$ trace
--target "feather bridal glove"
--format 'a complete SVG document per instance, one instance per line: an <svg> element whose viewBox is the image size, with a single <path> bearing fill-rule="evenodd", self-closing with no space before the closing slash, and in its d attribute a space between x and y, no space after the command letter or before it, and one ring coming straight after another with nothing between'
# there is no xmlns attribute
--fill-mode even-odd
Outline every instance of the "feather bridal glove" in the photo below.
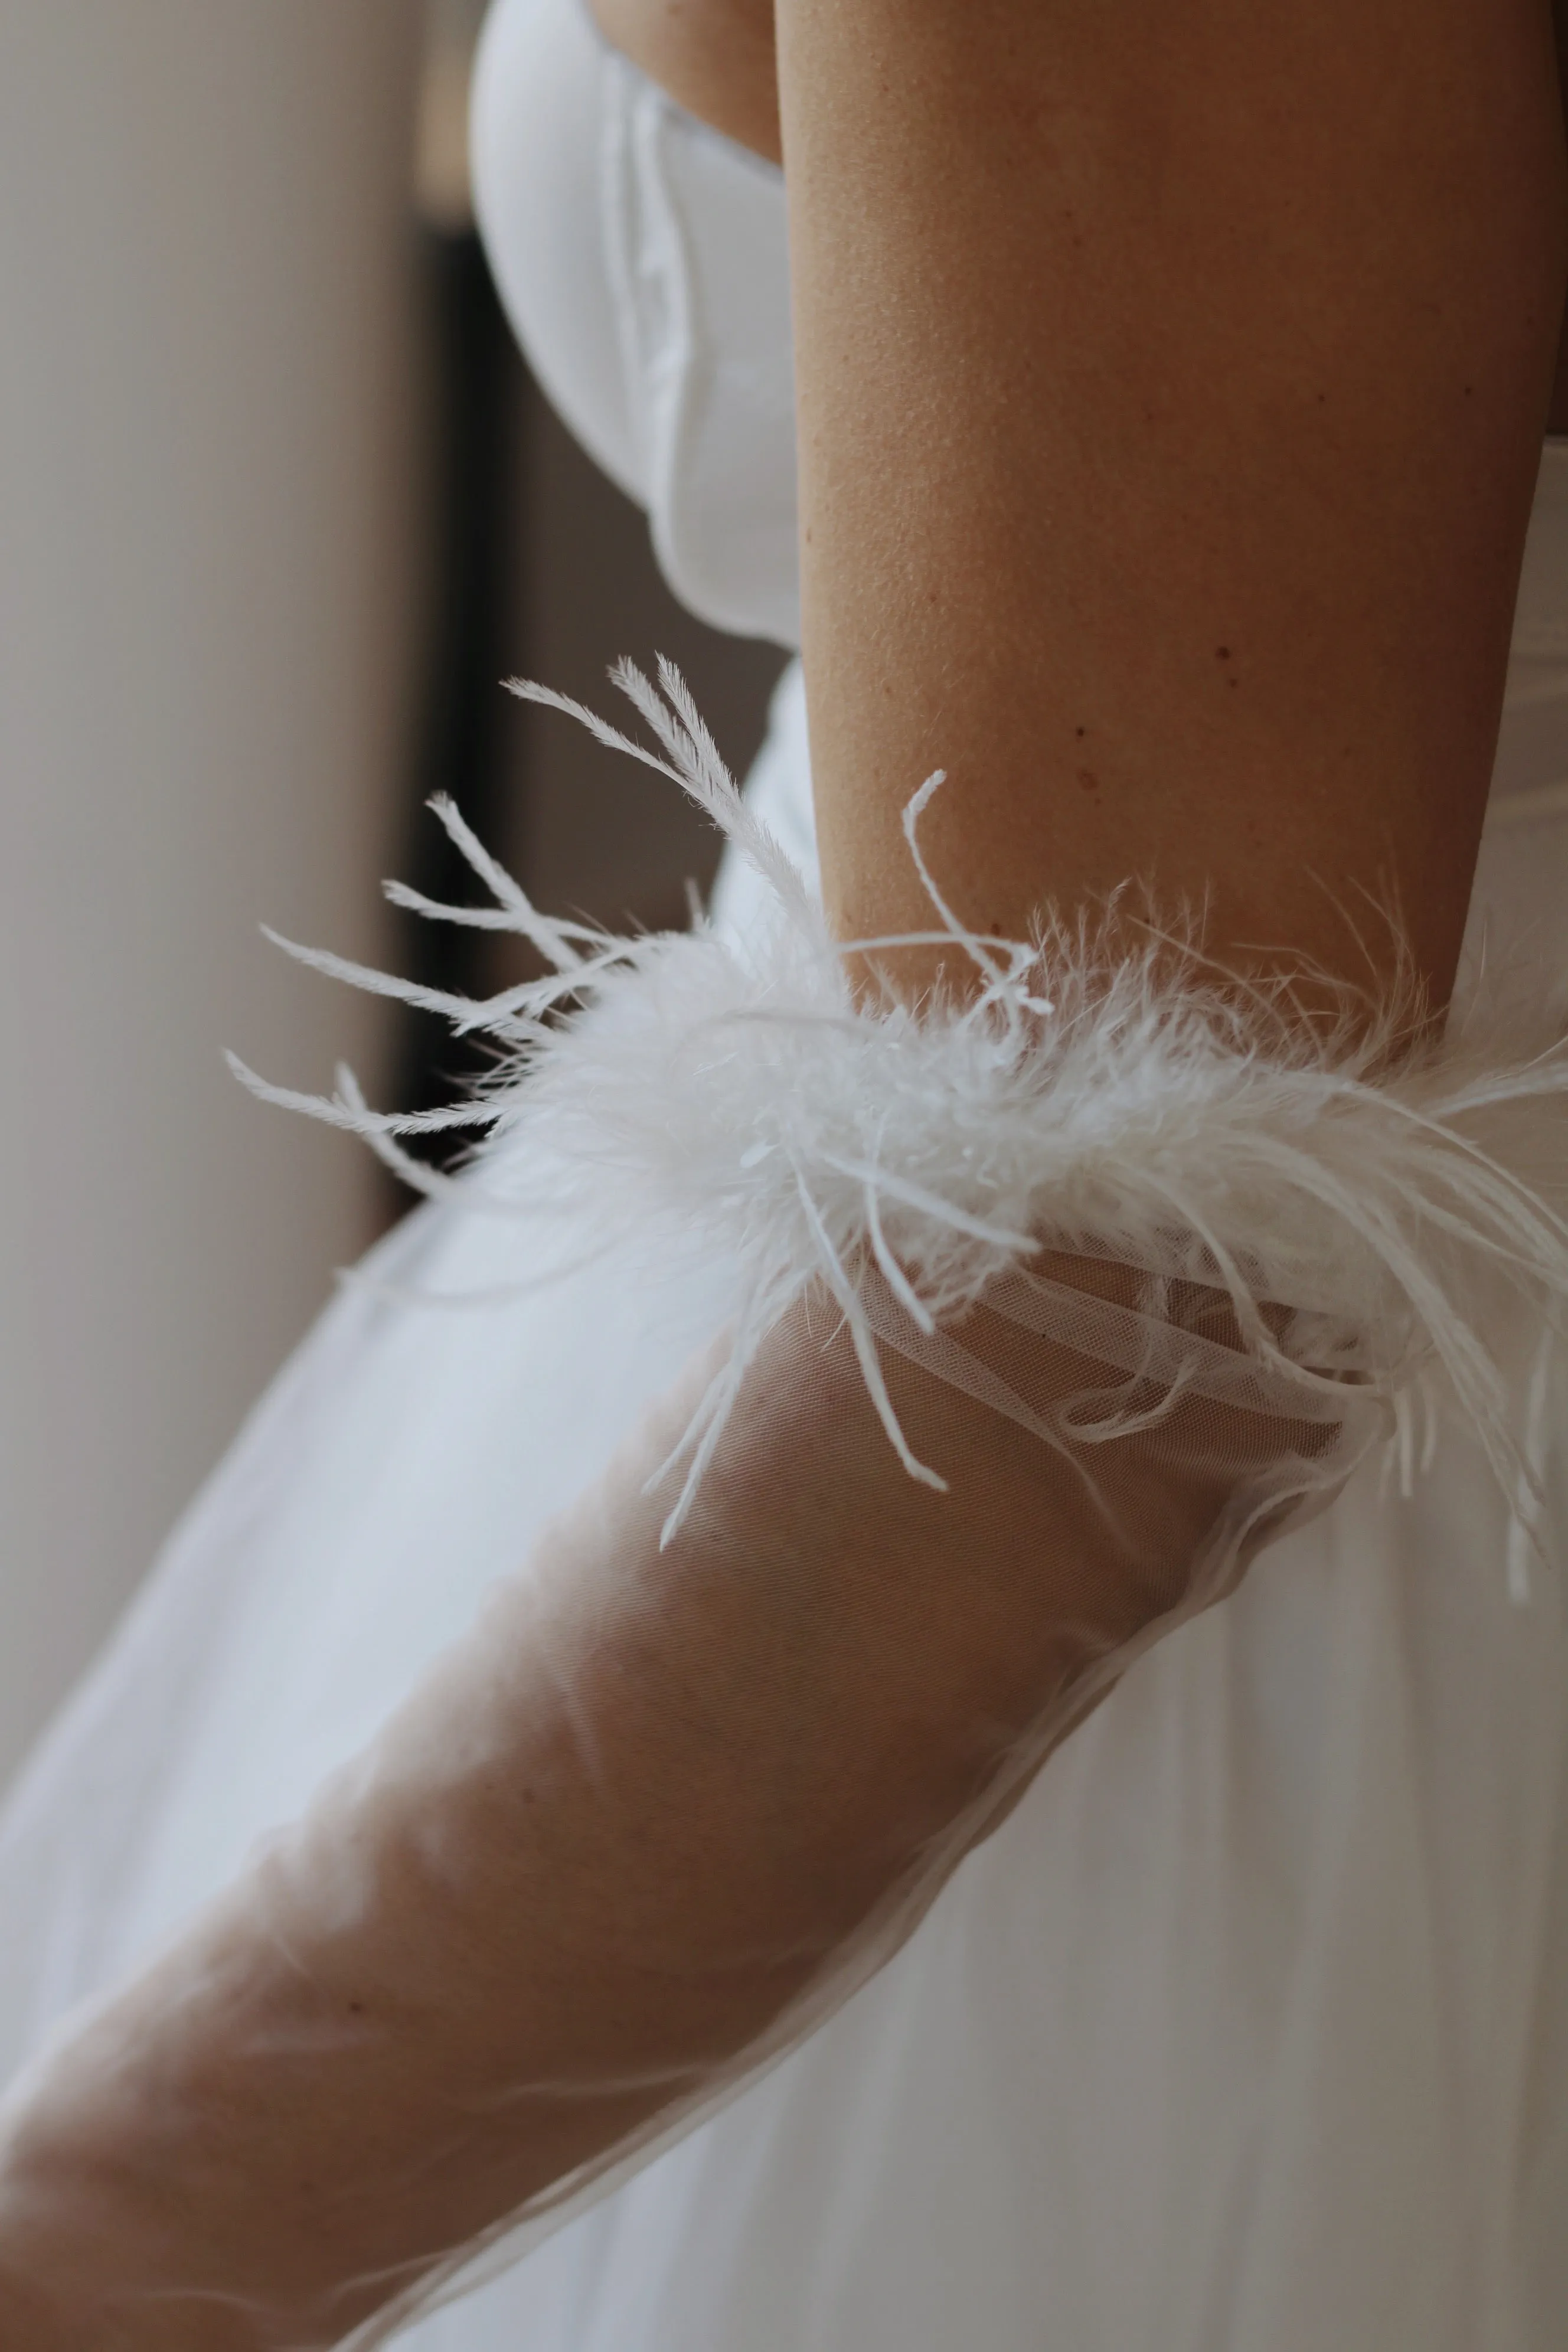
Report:
<svg viewBox="0 0 1568 2352"><path fill-rule="evenodd" d="M1182 948L1058 929L1019 945L966 932L927 877L934 924L921 942L973 975L911 1005L876 986L877 951L836 946L802 881L737 800L676 678L626 681L683 782L773 885L773 930L739 948L709 932L626 942L544 921L471 842L504 922L546 954L552 976L453 1014L501 1038L516 1066L468 1115L496 1132L458 1199L572 1203L571 1231L724 1272L731 1319L379 1736L151 1969L46 2052L0 2115L0 2336L18 2352L254 2352L374 2342L690 2123L795 2042L880 1965L1060 1740L1152 1642L1230 1590L1261 1544L1424 1411L1461 1412L1520 1493L1493 1328L1521 1289L1539 1309L1568 1296L1568 1239L1539 1181L1562 1139L1561 1055L1412 1042L1402 1010L1312 1020L1289 992L1241 991ZM325 1114L404 1164L396 1132L346 1085Z"/></svg>

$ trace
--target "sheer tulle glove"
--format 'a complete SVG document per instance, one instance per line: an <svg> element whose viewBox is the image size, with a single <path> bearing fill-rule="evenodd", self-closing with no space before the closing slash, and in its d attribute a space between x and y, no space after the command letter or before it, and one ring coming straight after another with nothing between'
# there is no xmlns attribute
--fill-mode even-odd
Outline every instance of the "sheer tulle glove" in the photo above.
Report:
<svg viewBox="0 0 1568 2352"><path fill-rule="evenodd" d="M973 939L933 898L933 944L973 967L975 986L914 1007L858 991L799 880L738 806L677 688L673 712L640 691L676 770L765 870L780 900L774 933L742 951L710 935L619 943L543 923L475 847L499 910L559 965L557 977L458 1017L483 1018L529 1065L475 1111L500 1134L460 1196L539 1213L552 1169L566 1228L729 1267L734 1322L380 1737L158 1966L45 2058L8 2105L0 2147L0 2288L49 2314L11 2323L26 2351L370 2344L486 2252L500 2252L788 2048L886 1956L1058 1742L1156 1635L1227 1591L1267 1536L1333 1492L1426 1381L1479 1427L1504 1477L1518 1479L1485 1327L1494 1295L1568 1291L1563 1230L1535 1181L1565 1086L1560 1057L1411 1046L1395 1012L1325 1025L1217 982L1164 943L1136 955L1058 931L1026 947ZM326 1112L401 1158L395 1133L348 1088ZM567 994L588 1004L568 1025L547 1017Z"/></svg>
<svg viewBox="0 0 1568 2352"><path fill-rule="evenodd" d="M377 2313L376 2332L500 2228L547 2207L801 2034L905 1935L956 1861L1157 1624L1230 1580L1265 1527L1343 1439L1329 1417L1268 1412L1258 1377L1230 1353L1240 1402L1169 1399L1170 1366L1128 1376L983 1307L951 1341L1059 1436L1058 1444L895 1353L884 1399L948 1490L911 1478L882 1434L840 1313L814 1294L766 1337L680 1528L661 1544L669 1494L648 1489L716 1367L700 1365L375 1743L162 1962L45 2064L14 2104L0 2183L0 2255L58 2315L42 2346L299 2347L332 2344Z"/></svg>

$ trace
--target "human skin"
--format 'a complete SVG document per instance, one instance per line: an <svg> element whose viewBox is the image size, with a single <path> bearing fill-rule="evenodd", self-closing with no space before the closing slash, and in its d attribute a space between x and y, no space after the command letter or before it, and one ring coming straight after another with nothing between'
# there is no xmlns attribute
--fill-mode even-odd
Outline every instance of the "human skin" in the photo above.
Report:
<svg viewBox="0 0 1568 2352"><path fill-rule="evenodd" d="M1394 952L1376 909L1397 908L1415 971L1439 1003L1453 983L1496 743L1514 601L1563 306L1565 185L1551 19L1541 0L1316 0L1310 8L1258 10L1249 0L1063 0L1063 5L784 0L778 14L799 357L805 643L818 821L831 913L845 937L915 928L927 912L899 827L912 786L938 764L951 778L928 819L927 857L973 925L1020 937L1046 898L1072 916L1136 879L1163 910L1205 906L1211 950L1228 962L1279 968L1303 959L1353 982Z"/></svg>
<svg viewBox="0 0 1568 2352"><path fill-rule="evenodd" d="M1363 976L1336 905L1398 898L1420 969L1439 998L1452 971L1492 751L1512 604L1564 290L1564 176L1549 16L1531 0L1323 0L1295 13L1219 0L780 0L778 57L797 305L805 652L826 891L845 938L926 922L898 824L910 790L939 761L952 776L927 824L932 865L972 920L1019 932L1047 898L1071 913L1135 876L1170 902L1206 896L1214 944L1240 960L1306 956ZM20 2352L100 2352L105 2294L195 2274L206 2301L132 2305L120 2337L130 2352L209 2352L298 2340L335 2281L448 2241L620 2137L641 2110L605 2083L717 2062L752 2034L954 1811L1085 1646L1122 1636L1157 1601L1103 1576L1071 1496L1022 1486L1016 1547L987 1538L985 1593L952 1575L952 1520L890 1461L844 1349L808 1411L791 1413L778 1360L752 1384L755 1557L657 1546L657 1515L631 1479L607 1486L555 1618L517 1610L454 1687L444 1667L418 1696L407 1769L344 1832L383 1907L321 1935L247 1940L243 1892L119 2012L118 2065L86 2043L0 2152L0 2341ZM429 1807L479 1855L462 1898L431 1899ZM960 1404L943 1407L953 1470L1014 1445ZM493 1720L497 1747L460 1787L465 1737ZM373 2034L359 2020L360 1979L395 1990ZM568 2057L595 2097L551 2096ZM498 2082L535 2087L487 2116L482 2095ZM236 2063L252 2047L306 2053L291 2066ZM584 1695L603 1734L590 1754L577 1737ZM228 2160L207 2160L215 2110Z"/></svg>
<svg viewBox="0 0 1568 2352"><path fill-rule="evenodd" d="M689 1530L660 1548L668 1493L650 1497L643 1482L678 1438L712 1367L700 1366L461 1643L428 1674L369 1759L68 2048L0 2132L0 2344L19 2352L307 2352L380 2307L404 2263L464 2242L721 2072L841 1957L915 1864L931 1893L931 1860L975 1807L988 1829L1021 1787L997 1768L1058 1693L1074 1722L1085 1669L1172 1604L1198 1534L1226 1490L1208 1465L1186 1480L1131 1445L1116 1493L1139 1525L1166 1527L1141 1560L1109 1559L1100 1516L1081 1483L1015 1424L892 1359L887 1375L910 1440L954 1480L952 1496L912 1482L882 1436L846 1337L823 1308L778 1328ZM984 1347L1023 1352L1037 1382L1052 1350L997 1325ZM1061 1384L1077 1388L1087 1368L1064 1355ZM1193 1423L1212 1451L1213 1412Z"/></svg>
<svg viewBox="0 0 1568 2352"><path fill-rule="evenodd" d="M773 0L590 0L591 12L606 39L656 80L688 111L775 164L782 160Z"/></svg>
<svg viewBox="0 0 1568 2352"><path fill-rule="evenodd" d="M847 938L921 927L929 914L899 831L909 793L938 764L952 779L927 818L928 854L964 916L1017 936L1047 898L1070 914L1137 879L1165 914L1203 905L1214 950L1238 964L1310 961L1353 981L1391 961L1394 911L1435 1002L1452 985L1496 737L1517 572L1563 312L1563 188L1555 46L1544 0L1380 0L1262 12L1236 0L1037 6L779 0L782 136L768 109L767 7L756 0L595 0L602 26L698 111L787 164L797 314L805 636L816 787L830 912Z"/></svg>
<svg viewBox="0 0 1568 2352"><path fill-rule="evenodd" d="M773 0L592 0L591 10L605 37L696 117L776 165L783 163ZM1548 426L1553 434L1568 434L1568 315L1565 309ZM1568 44L1568 0L1553 0L1552 12L1560 61ZM1568 85L1562 95L1568 109Z"/></svg>

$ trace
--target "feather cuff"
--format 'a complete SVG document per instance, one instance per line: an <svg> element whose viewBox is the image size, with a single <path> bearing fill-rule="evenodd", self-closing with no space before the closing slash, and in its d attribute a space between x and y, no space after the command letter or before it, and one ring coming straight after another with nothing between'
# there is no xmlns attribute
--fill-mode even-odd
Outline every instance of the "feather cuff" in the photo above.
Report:
<svg viewBox="0 0 1568 2352"><path fill-rule="evenodd" d="M1048 1252L1118 1261L1162 1286L1199 1283L1227 1294L1248 1372L1308 1419L1344 1412L1348 1381L1394 1411L1426 1367L1439 1366L1511 1494L1523 1475L1501 1372L1488 1342L1489 1298L1521 1292L1547 1317L1568 1297L1568 1231L1559 1207L1568 1120L1568 1056L1558 1036L1509 1039L1458 1023L1443 1044L1420 1041L1410 992L1309 1020L1289 983L1243 989L1184 940L1051 922L1026 943L977 936L957 920L922 862L918 826L940 774L910 803L905 833L932 908L931 942L973 968L973 988L911 1004L859 991L805 879L742 801L676 671L660 664L661 692L626 664L616 675L662 746L662 757L545 688L518 685L524 697L562 709L688 791L770 884L774 915L763 933L737 942L700 924L689 933L626 938L541 916L445 803L433 805L496 901L491 908L442 908L389 885L394 900L433 917L518 932L542 955L549 975L485 1002L440 997L309 950L289 950L328 972L439 1011L502 1048L502 1066L470 1106L402 1118L371 1112L347 1072L332 1099L286 1093L234 1066L255 1092L362 1133L407 1179L477 1209L563 1210L606 1248L626 1237L735 1266L739 1304L731 1360L689 1432L686 1507L761 1338L810 1285L826 1285L849 1323L883 1421L917 1475L882 1386L876 1343L906 1329L930 1342L980 1301L1054 1289L1036 1277ZM441 1126L482 1132L476 1166L457 1181L432 1175L402 1150L399 1138ZM1237 1349L1185 1341L1182 1381L1236 1390ZM1148 1316L1131 1347L1147 1361Z"/></svg>

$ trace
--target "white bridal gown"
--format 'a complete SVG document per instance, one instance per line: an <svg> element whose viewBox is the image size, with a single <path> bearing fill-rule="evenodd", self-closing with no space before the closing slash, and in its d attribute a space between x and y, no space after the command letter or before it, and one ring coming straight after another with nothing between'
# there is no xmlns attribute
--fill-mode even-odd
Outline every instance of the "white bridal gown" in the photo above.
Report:
<svg viewBox="0 0 1568 2352"><path fill-rule="evenodd" d="M1269 1550L1236 1598L1159 1646L1057 1757L1002 1830L970 1857L898 1959L795 2054L475 2294L414 2326L423 2352L1558 2352L1568 2336L1568 1656L1563 1596L1563 1367L1549 1338L1521 1329L1514 1355L1521 1432L1546 1497L1532 1542L1461 1428L1437 1424L1426 1461L1369 1461L1331 1512ZM141 1959L382 1718L701 1339L718 1307L625 1255L531 1296L455 1307L408 1298L524 1281L561 1234L442 1204L412 1216L323 1318L188 1517L118 1637L22 1777L0 1830L0 2076L67 2007ZM789 346L780 179L688 120L600 46L574 0L500 0L482 55L476 124L480 206L502 286L540 374L599 460L644 500L670 580L709 618L788 643L795 621ZM1523 959L1538 992L1568 978L1568 448L1545 452L1471 936L1471 973ZM804 709L792 672L754 786L795 845L810 850ZM745 887L728 879L722 919L747 921Z"/></svg>

